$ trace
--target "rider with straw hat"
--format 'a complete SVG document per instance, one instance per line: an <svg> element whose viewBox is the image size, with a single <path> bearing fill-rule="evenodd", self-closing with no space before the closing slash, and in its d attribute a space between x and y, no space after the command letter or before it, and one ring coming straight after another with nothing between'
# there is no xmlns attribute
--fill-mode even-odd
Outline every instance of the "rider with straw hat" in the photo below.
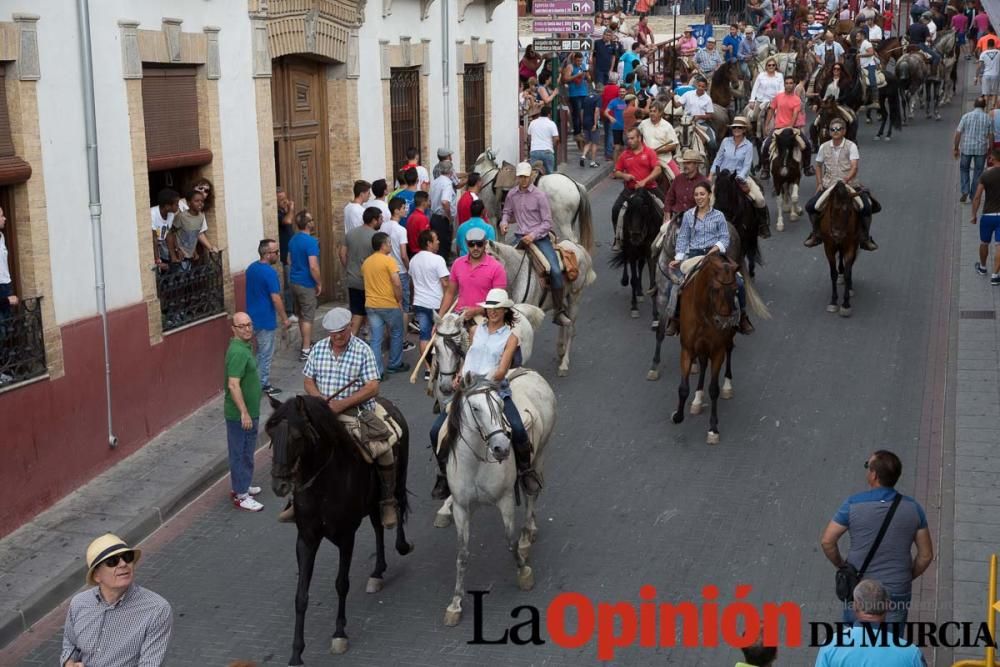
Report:
<svg viewBox="0 0 1000 667"><path fill-rule="evenodd" d="M515 357L518 351L519 341L513 330L516 314L513 308L514 304L504 289L495 288L489 291L484 301L479 304L486 311L486 321L470 329L471 343L460 370L454 381L456 389L465 374L482 376L500 385L499 394L503 401L503 411L511 431L510 436L515 456L515 462L520 482L525 493L534 497L541 489L541 481L533 469L531 461L531 448L525 427L513 402L507 378L508 372L515 364ZM443 499L450 495L445 469L448 458L448 448L438 445L440 430L448 415L443 411L436 420L431 431L431 446L436 449L439 472L431 497Z"/></svg>
<svg viewBox="0 0 1000 667"><path fill-rule="evenodd" d="M745 116L736 116L730 125L731 135L722 140L715 158L711 166L709 176L714 181L719 171L726 170L736 175L742 189L752 201L758 224L758 233L761 238L770 238L766 200L759 186L750 176L753 160L753 144L745 135L751 126Z"/></svg>

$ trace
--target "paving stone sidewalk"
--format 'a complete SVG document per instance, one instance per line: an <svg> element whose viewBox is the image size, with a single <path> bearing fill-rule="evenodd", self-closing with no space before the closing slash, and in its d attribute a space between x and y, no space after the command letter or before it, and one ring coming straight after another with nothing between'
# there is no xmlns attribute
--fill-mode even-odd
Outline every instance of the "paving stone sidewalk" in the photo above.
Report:
<svg viewBox="0 0 1000 667"><path fill-rule="evenodd" d="M70 494L0 541L0 649L7 645L82 586L86 569L84 555L88 542L104 532L114 532L133 545L140 542L221 477L228 474L225 426L220 395L129 457ZM279 342L272 368L272 383L289 393L301 390L301 365L297 360L297 332L293 339ZM579 167L575 144L570 143L570 162L559 169L591 189L610 173L611 164L602 162L600 168ZM319 323L331 304L318 310L315 330L319 336L323 331ZM270 412L269 406L262 405L262 423ZM409 363L416 362L415 351L407 354ZM405 377L389 378L388 382L405 382Z"/></svg>

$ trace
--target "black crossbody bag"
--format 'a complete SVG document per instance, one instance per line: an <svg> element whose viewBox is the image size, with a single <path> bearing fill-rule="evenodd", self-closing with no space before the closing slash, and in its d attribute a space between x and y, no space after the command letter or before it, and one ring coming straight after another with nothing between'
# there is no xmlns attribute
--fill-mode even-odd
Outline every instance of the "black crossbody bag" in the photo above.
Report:
<svg viewBox="0 0 1000 667"><path fill-rule="evenodd" d="M856 569L850 563L846 563L836 570L836 594L839 600L846 602L853 600L853 590L861 580L882 541L890 523L903 496L897 492L889 510L873 543L860 569Z"/></svg>

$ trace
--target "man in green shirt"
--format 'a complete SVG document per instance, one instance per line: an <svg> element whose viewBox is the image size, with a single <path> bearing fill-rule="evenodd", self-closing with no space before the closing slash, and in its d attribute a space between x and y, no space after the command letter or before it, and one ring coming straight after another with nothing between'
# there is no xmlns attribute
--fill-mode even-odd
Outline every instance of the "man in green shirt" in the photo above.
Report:
<svg viewBox="0 0 1000 667"><path fill-rule="evenodd" d="M234 334L225 357L225 376L224 413L226 424L233 504L240 509L257 512L263 509L263 505L253 497L261 492L260 487L251 486L254 466L254 456L257 437L262 389L257 369L256 358L250 342L253 337L253 326L250 316L243 312L237 312L233 318L232 328Z"/></svg>

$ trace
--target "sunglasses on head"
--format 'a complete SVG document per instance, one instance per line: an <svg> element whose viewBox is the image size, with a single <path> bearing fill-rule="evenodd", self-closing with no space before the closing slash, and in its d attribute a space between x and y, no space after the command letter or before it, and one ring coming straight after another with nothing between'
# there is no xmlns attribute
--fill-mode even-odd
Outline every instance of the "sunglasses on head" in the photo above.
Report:
<svg viewBox="0 0 1000 667"><path fill-rule="evenodd" d="M117 567L120 561L124 561L124 563L129 564L133 562L135 558L135 552L130 550L110 557L103 561L102 564L110 568L114 568Z"/></svg>
<svg viewBox="0 0 1000 667"><path fill-rule="evenodd" d="M467 245L471 248L476 247L485 247L485 241L467 241Z"/></svg>

